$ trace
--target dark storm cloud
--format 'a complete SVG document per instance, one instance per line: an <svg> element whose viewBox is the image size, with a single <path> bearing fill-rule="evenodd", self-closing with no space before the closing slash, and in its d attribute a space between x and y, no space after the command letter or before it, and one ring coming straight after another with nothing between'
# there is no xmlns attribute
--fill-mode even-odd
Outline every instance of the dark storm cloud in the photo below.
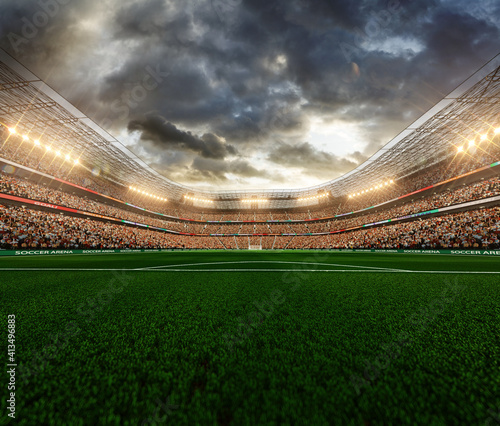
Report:
<svg viewBox="0 0 500 426"><path fill-rule="evenodd" d="M426 71L429 76L433 73L429 66L424 68L424 64L438 64L442 71L447 71L448 76L454 77L453 70L465 68L469 73L476 69L475 64L484 57L489 58L494 53L498 53L498 45L492 45L491 40L500 40L500 28L484 19L480 19L465 13L439 8L433 17L433 21L422 24L422 40L427 48L414 60L419 63L422 72ZM434 80L440 76L435 76Z"/></svg>
<svg viewBox="0 0 500 426"><path fill-rule="evenodd" d="M490 1L389 0L363 1L324 0L312 2L301 0L187 0L180 2L170 0L122 1L69 0L50 16L46 24L37 26L34 18L42 9L39 2L5 0L0 7L0 44L90 116L114 132L140 132L140 150L164 162L165 169L182 179L183 172L191 182L222 182L230 175L243 179L261 177L279 184L278 171L264 172L252 165L255 158L263 158L283 171L287 167L299 168L304 179L327 179L353 168L378 149L491 57L498 52L499 26L498 3ZM318 147L309 135L310 119L319 117L325 121L355 125L364 139L361 152L351 152L342 156L335 155L335 147ZM25 36L28 23L35 26L36 36ZM12 33L25 40L13 44ZM56 5L58 0L45 0Z"/></svg>
<svg viewBox="0 0 500 426"><path fill-rule="evenodd" d="M189 172L194 181L195 179L201 177L211 179L221 182L227 182L228 180L227 174L231 174L239 176L241 178L250 178L252 177L268 179L275 177L275 175L269 171L257 168L253 166L247 161L241 159L237 159L232 161L219 161L219 160L196 157L190 167ZM279 173L276 178L280 178Z"/></svg>
<svg viewBox="0 0 500 426"><path fill-rule="evenodd" d="M158 162L158 158L152 159L151 163L155 169L166 174L175 180L181 180L189 184L197 184L202 183L212 185L225 189L229 183L244 183L247 178L272 179L276 182L285 182L284 178L279 172L255 167L246 160L239 158L231 160L225 160L201 157L197 157L192 161L187 161L186 156L179 155L176 153L172 156L162 153Z"/></svg>
<svg viewBox="0 0 500 426"><path fill-rule="evenodd" d="M296 145L292 145L284 142L279 142L272 150L269 154L269 160L281 165L297 168L305 170L314 169L319 173L323 174L331 174L333 170L336 173L344 173L349 171L356 167L363 158L360 152L356 152L352 155L353 159L341 158L330 153L316 149L314 146L307 142L304 142Z"/></svg>
<svg viewBox="0 0 500 426"><path fill-rule="evenodd" d="M200 137L197 136L188 131L181 131L176 126L169 122L158 116L151 116L141 120L134 120L129 122L128 131L141 131L141 140L153 143L157 148L170 149L182 149L194 152L205 158L224 159L227 155L236 155L236 149L231 145L225 144L222 139L211 133L207 133Z"/></svg>

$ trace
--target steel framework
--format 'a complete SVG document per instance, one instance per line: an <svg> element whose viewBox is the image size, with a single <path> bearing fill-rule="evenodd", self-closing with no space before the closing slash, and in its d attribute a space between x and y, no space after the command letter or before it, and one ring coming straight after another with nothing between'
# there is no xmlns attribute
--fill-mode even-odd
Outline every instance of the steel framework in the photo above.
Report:
<svg viewBox="0 0 500 426"><path fill-rule="evenodd" d="M81 161L87 164L103 167L112 180L125 186L140 185L145 188L154 188L156 193L174 201L181 202L187 193L196 198L215 200L209 207L222 209L269 208L277 209L310 206L318 204L317 199L299 203L298 198L312 197L321 192L328 192L333 198L365 189L388 179L396 179L417 171L454 154L456 147L470 140L477 140L480 135L500 126L500 54L491 60L464 82L357 168L335 179L313 187L294 189L272 190L231 190L209 191L195 189L172 181L149 166L112 136L4 51L0 49L0 121L36 137L41 137L72 152L77 152ZM240 201L252 198L269 200L244 204ZM207 205L194 201L195 207Z"/></svg>

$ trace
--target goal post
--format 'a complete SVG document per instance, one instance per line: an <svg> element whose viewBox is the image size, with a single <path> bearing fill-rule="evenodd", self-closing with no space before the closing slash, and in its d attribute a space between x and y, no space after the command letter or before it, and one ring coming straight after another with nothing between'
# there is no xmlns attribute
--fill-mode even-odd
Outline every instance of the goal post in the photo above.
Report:
<svg viewBox="0 0 500 426"><path fill-rule="evenodd" d="M249 244L249 245L248 249L251 250L262 250L262 245L260 244Z"/></svg>

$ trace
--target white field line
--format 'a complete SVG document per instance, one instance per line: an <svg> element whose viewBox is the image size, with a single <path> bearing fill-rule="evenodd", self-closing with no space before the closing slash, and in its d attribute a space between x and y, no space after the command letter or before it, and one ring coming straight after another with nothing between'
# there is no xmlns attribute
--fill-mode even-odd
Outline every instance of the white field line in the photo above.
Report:
<svg viewBox="0 0 500 426"><path fill-rule="evenodd" d="M147 272L298 272L307 272L330 273L342 272L343 273L402 273L425 274L500 274L500 271L437 271L415 270L398 270L388 269L374 270L362 269L358 270L348 269L264 269L171 269L143 269L135 268L125 269L111 268L107 269L101 268L0 268L0 271L59 271L90 272L94 271Z"/></svg>
<svg viewBox="0 0 500 426"><path fill-rule="evenodd" d="M240 264L242 263L247 264L251 263L258 264L291 264L312 265L331 266L342 267L367 269L380 270L387 270L404 271L404 270L393 268L386 268L367 266L357 265L335 264L328 263L306 262L284 261L229 261L227 262L214 262L198 263L184 264L164 265L149 267L142 268L138 268L138 270L143 270L158 269L179 267L190 266L211 265L234 264Z"/></svg>

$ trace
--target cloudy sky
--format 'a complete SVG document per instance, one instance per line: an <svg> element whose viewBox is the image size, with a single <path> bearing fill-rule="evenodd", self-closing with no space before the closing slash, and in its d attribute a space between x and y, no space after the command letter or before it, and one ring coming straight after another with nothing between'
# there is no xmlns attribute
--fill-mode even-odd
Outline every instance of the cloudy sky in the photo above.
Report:
<svg viewBox="0 0 500 426"><path fill-rule="evenodd" d="M496 0L362 0L177 0L2 0L0 4L0 45L161 173L173 180L200 188L221 189L290 188L314 185L335 178L361 163L493 56L500 52L500 3Z"/></svg>

